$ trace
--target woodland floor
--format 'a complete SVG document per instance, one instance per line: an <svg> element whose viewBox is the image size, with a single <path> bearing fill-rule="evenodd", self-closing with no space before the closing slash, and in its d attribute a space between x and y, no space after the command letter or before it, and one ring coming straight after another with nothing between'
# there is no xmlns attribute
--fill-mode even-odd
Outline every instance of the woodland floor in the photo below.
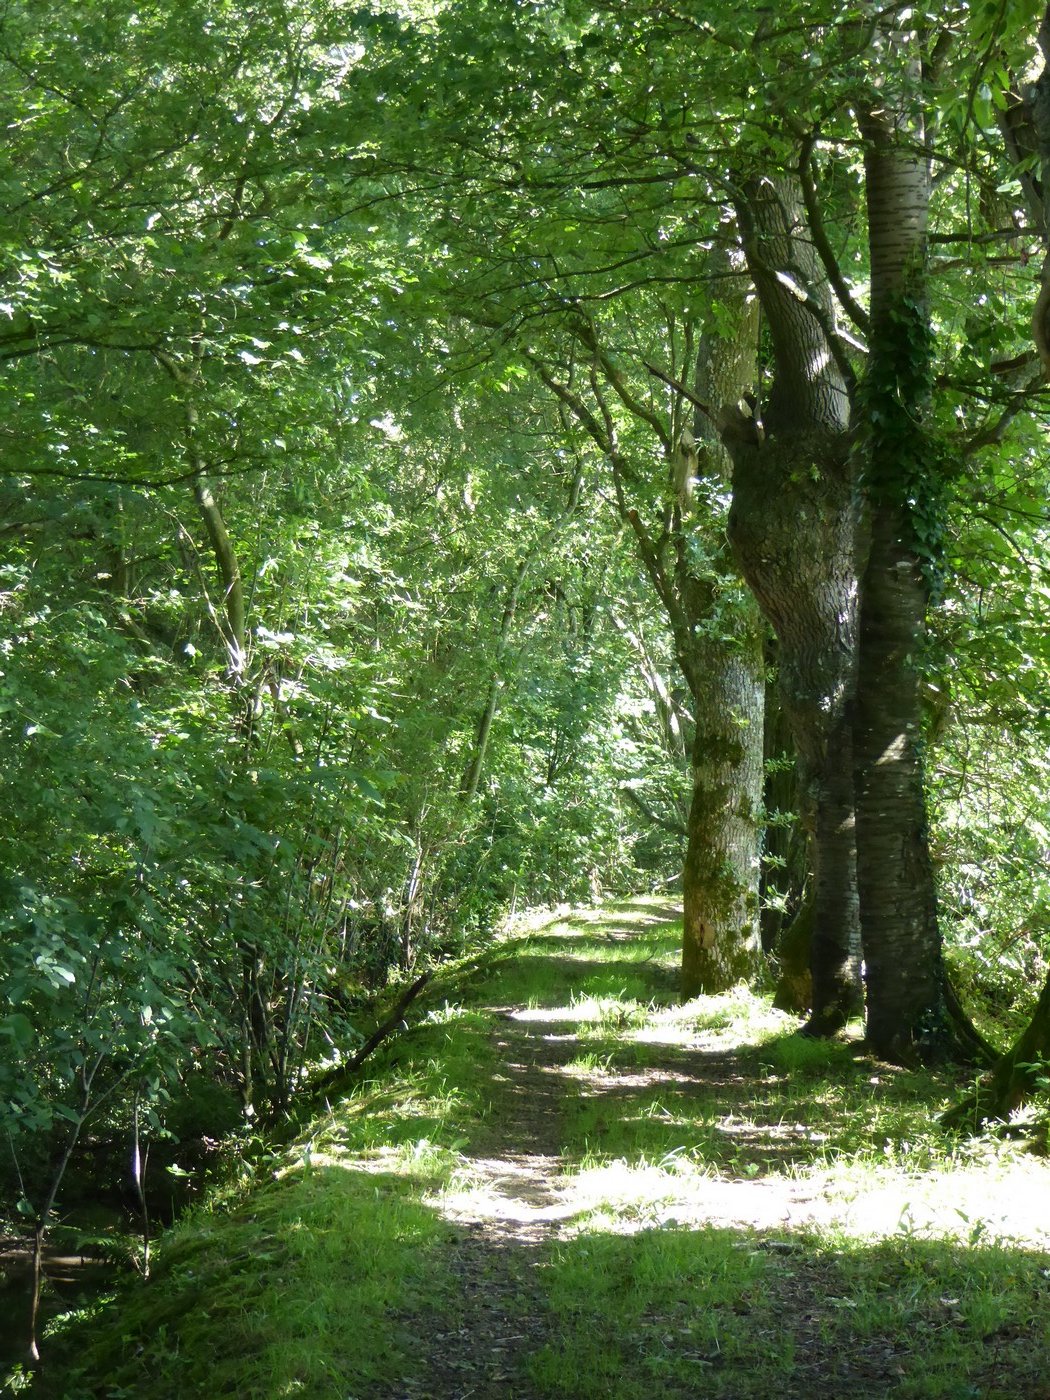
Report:
<svg viewBox="0 0 1050 1400"><path fill-rule="evenodd" d="M543 1270L560 1241L577 1238L581 1220L604 1206L606 1231L628 1237L644 1229L701 1230L712 1227L742 1232L737 1247L768 1253L775 1261L763 1312L793 1357L790 1377L770 1377L770 1395L810 1400L895 1394L907 1373L910 1352L896 1336L843 1336L842 1315L850 1310L838 1270L808 1252L798 1233L854 1228L865 1235L956 1236L963 1221L969 1234L1050 1246L1050 1199L1040 1197L1023 1171L1021 1189L989 1197L984 1170L956 1172L950 1190L917 1191L913 1178L866 1185L855 1196L827 1175L770 1171L777 1162L790 1169L794 1144L824 1136L806 1124L741 1119L734 1130L731 1113L721 1127L738 1143L732 1176L683 1177L677 1194L660 1179L655 1201L646 1197L644 1175L617 1201L615 1162L581 1174L563 1149L580 1108L601 1104L595 1132L634 1117L640 1104L661 1089L721 1103L747 1099L746 1078L754 1073L753 1056L719 1048L719 1035L701 1031L682 1037L680 1024L645 1033L643 1064L631 1065L630 1042L612 1017L622 1053L600 1056L583 1070L575 1066L585 1045L569 966L564 1007L491 1006L499 1022L492 1036L497 1060L488 1131L463 1157L462 1188L442 1193L435 1204L457 1228L446 1253L465 1303L459 1325L447 1330L426 1311L405 1318L427 1360L425 1376L376 1391L368 1400L503 1400L546 1400L552 1391L524 1383L529 1356L557 1341L560 1321L551 1314ZM676 1337L672 1320L662 1342L695 1369L691 1377L667 1377L652 1394L702 1395L725 1362L717 1343L697 1351L694 1339ZM1035 1339L1022 1320L987 1335L989 1358L985 1376L959 1377L948 1393L960 1396L995 1394L1006 1350L1018 1351ZM1046 1354L1014 1359L1005 1394L1050 1398L1050 1377L1041 1378ZM639 907L618 924L604 919L601 933L611 946L636 939L640 928L674 920L676 911ZM950 1297L941 1297L943 1329L963 1322ZM732 1307L737 1316L748 1314L749 1300L742 1296ZM580 936L577 924L563 933L568 948ZM752 1376L745 1393L765 1394Z"/></svg>
<svg viewBox="0 0 1050 1400"><path fill-rule="evenodd" d="M950 1079L896 1070L863 1057L856 1045L814 1046L791 1034L794 1024L748 995L675 1003L676 910L641 900L616 911L552 917L517 932L489 970L400 1041L362 1098L335 1105L307 1148L273 1175L287 1191L355 1191L365 1203L356 1237L333 1241L328 1269L390 1285L382 1299L296 1279L298 1254L283 1258L267 1295L240 1264L264 1224L264 1241L301 1226L315 1244L349 1226L332 1224L334 1206L296 1205L295 1226L273 1224L250 1193L227 1235L220 1220L171 1251L170 1280L151 1284L153 1315L122 1314L124 1356L142 1355L141 1379L43 1391L69 1398L306 1395L324 1400L1050 1400L1050 1168L1010 1144L947 1145L933 1124L935 1112L960 1086ZM299 1317L298 1289L310 1341L296 1360L268 1359L267 1379L213 1369L211 1383L187 1369L191 1352L224 1347L232 1326L248 1354ZM240 1268L235 1305L214 1306L214 1336L194 1312L195 1332L156 1348L172 1318L198 1304L210 1266L213 1297L223 1289L221 1269Z"/></svg>

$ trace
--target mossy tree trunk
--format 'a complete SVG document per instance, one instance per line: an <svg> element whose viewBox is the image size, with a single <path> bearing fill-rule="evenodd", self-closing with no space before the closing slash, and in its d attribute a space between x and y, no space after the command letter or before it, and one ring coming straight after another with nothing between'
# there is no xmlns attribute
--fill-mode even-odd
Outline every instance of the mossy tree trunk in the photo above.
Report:
<svg viewBox="0 0 1050 1400"><path fill-rule="evenodd" d="M761 809L763 689L760 649L754 631L745 650L727 656L724 649L693 647L694 682L690 689L698 717L692 753L692 790L687 822L687 843L683 871L683 932L681 988L683 998L719 991L753 978L761 960L758 926L758 826Z"/></svg>
<svg viewBox="0 0 1050 1400"><path fill-rule="evenodd" d="M541 378L597 444L609 464L618 512L633 534L639 558L668 621L675 654L692 702L696 734L691 749L691 793L683 871L684 926L681 988L682 998L723 992L741 980L752 980L762 964L759 931L759 835L762 789L764 667L759 613L740 578L724 539L724 526L710 506L725 489L728 464L715 423L695 405L736 401L751 389L755 374L757 316L738 268L728 269L726 252L712 252L711 281L719 290L719 313L696 336L691 325L683 337L693 384L687 386L645 364L646 384L640 391L608 349L598 326L581 307L571 323L574 350L558 374L536 354L527 354ZM584 351L590 364L586 390L575 385L572 364ZM654 373L672 390L657 409L650 391ZM665 474L661 481L650 466L653 445L658 446ZM711 328L716 318L725 335ZM644 426L647 444L637 435Z"/></svg>
<svg viewBox="0 0 1050 1400"><path fill-rule="evenodd" d="M1045 1093L1050 1073L1050 975L1048 975L1031 1020L1010 1050L1000 1058L991 1071L966 1098L947 1112L941 1121L948 1127L979 1131L987 1122L1008 1120L1012 1113L1039 1092Z"/></svg>
<svg viewBox="0 0 1050 1400"><path fill-rule="evenodd" d="M930 177L917 111L879 111L863 115L871 276L870 354L862 398L866 443L864 483L870 518L870 545L861 587L859 679L855 735L861 920L866 972L868 1041L877 1054L903 1061L947 1035L935 888L927 834L920 681L937 532L937 462L925 424L932 383L932 343L926 311L926 251Z"/></svg>
<svg viewBox="0 0 1050 1400"><path fill-rule="evenodd" d="M692 562L691 535L703 528L691 492L679 492L674 511L674 584L681 614L674 630L680 666L685 674L697 720L692 751L692 786L683 877L684 926L681 987L683 998L721 990L754 977L762 961L759 922L759 842L764 772L765 669L761 621L753 600L742 586L728 548L719 542L702 574ZM754 388L758 320L741 278L729 276L723 296L727 334L705 330L697 350L694 385L697 400L706 405L738 402ZM692 420L698 484L725 486L732 468L714 421L698 410ZM739 273L728 254L715 252L709 260L713 274Z"/></svg>
<svg viewBox="0 0 1050 1400"><path fill-rule="evenodd" d="M706 558L702 577L691 562L690 536L695 526L682 506L675 506L667 548L660 548L634 510L628 509L622 487L619 496L649 576L666 609L678 665L685 679L695 718L691 758L691 787L683 872L683 931L680 995L687 1000L699 994L716 994L755 976L762 962L759 929L759 847L763 769L764 668L758 612L738 581L728 550L718 545ZM701 440L695 469L706 474L718 472L718 445ZM623 468L613 456L613 472L622 483Z"/></svg>
<svg viewBox="0 0 1050 1400"><path fill-rule="evenodd" d="M815 881L811 959L813 1001L808 1029L815 1034L833 1033L860 1007L860 968L852 775L852 703L855 685L856 501L849 436L850 400L837 349L829 340L830 295L805 225L797 181L781 178L746 181L738 201L738 215L748 263L768 325L774 353L774 377L769 400L752 419L728 406L723 413L723 436L734 460L730 537L741 568L777 638L782 702L799 755L804 813L811 835Z"/></svg>

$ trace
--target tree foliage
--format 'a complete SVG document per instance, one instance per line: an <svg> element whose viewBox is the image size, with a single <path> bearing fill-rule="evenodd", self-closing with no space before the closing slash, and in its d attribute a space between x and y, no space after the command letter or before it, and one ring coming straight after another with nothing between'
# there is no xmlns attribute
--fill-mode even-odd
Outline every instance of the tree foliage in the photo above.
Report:
<svg viewBox="0 0 1050 1400"><path fill-rule="evenodd" d="M1 725L5 750L0 901L0 1125L11 1146L11 1205L43 1231L76 1144L129 1132L145 1110L154 1133L193 1083L214 1077L254 1113L283 1113L312 1069L353 1047L364 993L487 934L511 908L671 884L685 864L687 990L757 974L758 867L775 847L758 794L764 612L799 765L798 814L814 850L808 882L784 896L813 922L814 1030L839 1027L855 995L857 863L871 1031L879 1050L907 1059L943 1032L941 940L970 1011L987 1032L1032 1005L1046 952L1046 403L1036 269L1050 247L1043 196L1047 157L1032 5L883 13L866 5L783 10L622 3L341 5L320 0L135 5L10 3L0 22L6 120L0 322ZM873 791L896 773L908 813Z"/></svg>

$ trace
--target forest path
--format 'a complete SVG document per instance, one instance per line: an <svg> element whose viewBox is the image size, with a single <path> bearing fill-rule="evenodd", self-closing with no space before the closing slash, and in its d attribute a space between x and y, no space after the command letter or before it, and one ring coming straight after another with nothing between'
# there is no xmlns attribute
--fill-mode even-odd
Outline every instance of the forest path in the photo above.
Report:
<svg viewBox="0 0 1050 1400"><path fill-rule="evenodd" d="M558 1035L556 1023L533 1019L522 1022L514 1010L495 1009L498 1021L492 1040L500 1068L495 1077L489 1129L484 1133L482 1150L466 1155L455 1185L434 1202L454 1228L443 1261L455 1279L461 1310L451 1327L429 1325L426 1314L410 1321L428 1355L426 1374L397 1393L404 1400L532 1400L541 1398L523 1381L528 1356L548 1341L548 1316L538 1269L564 1222L576 1212L565 1190L562 1153L565 1095L557 1075L575 1052L575 1036Z"/></svg>
<svg viewBox="0 0 1050 1400"><path fill-rule="evenodd" d="M990 1213L987 1186L960 1173L950 1198L934 1182L925 1194L912 1177L861 1188L820 1167L826 1135L819 1102L805 1111L783 1094L784 1066L763 1061L762 1043L741 1047L737 1010L684 1011L673 1003L674 966L666 950L653 952L676 911L638 905L619 923L603 922L601 959L576 926L543 935L539 952L557 971L546 995L527 1005L489 1004L480 1008L492 1018L488 1111L450 1187L431 1199L452 1228L443 1259L458 1292L458 1310L402 1316L426 1361L422 1373L368 1400L549 1400L553 1396L779 1397L806 1400L910 1394L995 1395L997 1390L901 1390L914 1358L895 1331L851 1326L855 1310L840 1248L811 1246L812 1237L845 1231L880 1238L968 1226L974 1238L1003 1224L971 1225ZM635 1373L586 1373L587 1345L628 1358ZM650 1265L666 1273L646 1306L644 1275L653 1240L683 1257ZM950 1330L964 1324L951 1286L938 1293L932 1326ZM638 997L638 974L655 1002L643 1010L629 995L600 995L620 974ZM1022 1338L992 1331L995 1369ZM641 1311L621 1304L641 1275ZM706 1297L707 1273L724 1273L725 1287ZM1013 1395L1050 1397L1050 1390L1018 1389ZM755 1077L771 1083L756 1096Z"/></svg>
<svg viewBox="0 0 1050 1400"><path fill-rule="evenodd" d="M744 989L679 1005L676 993L680 922L669 904L638 899L608 910L568 911L530 920L480 955L435 975L428 1007L295 1137L264 1155L221 1195L162 1239L152 1280L65 1322L58 1369L41 1371L33 1400L104 1400L149 1394L156 1400L278 1400L807 1400L1050 1400L1050 1166L1009 1143L947 1141L935 1116L961 1089L950 1071L901 1070L867 1058L855 1043L800 1040L793 1022Z"/></svg>
<svg viewBox="0 0 1050 1400"><path fill-rule="evenodd" d="M744 1082L738 1065L731 1054L699 1053L693 1043L649 1041L644 1066L628 1068L586 1053L592 1026L572 1008L577 989L569 986L566 1008L488 1006L497 1023L491 1039L499 1069L493 1074L490 1112L480 1151L465 1153L457 1184L433 1202L456 1228L444 1258L457 1283L462 1309L452 1328L428 1326L425 1315L410 1320L428 1359L424 1376L399 1386L395 1400L546 1400L552 1390L534 1389L526 1378L528 1359L542 1349L558 1350L558 1331L541 1273L560 1240L573 1236L578 1220L605 1203L602 1188L572 1169L572 1121L588 1103L602 1105L595 1126L597 1137L635 1108L638 1095L663 1085L696 1095ZM669 1199L664 1182L659 1201L630 1201L613 1229L628 1234L647 1226L741 1225L756 1230L798 1224L814 1203L813 1193L799 1180L704 1181L700 1200L694 1179L683 1178L682 1189ZM807 1367L796 1388L777 1391L781 1396L837 1396L850 1377L843 1373L829 1390L818 1388L814 1375L830 1363L826 1357ZM666 1379L658 1394L691 1397L702 1374L719 1360L716 1353L695 1355L697 1379L682 1385ZM799 1301L795 1331L811 1331L814 1320L808 1301L815 1280L799 1281L807 1296ZM606 937L625 940L638 929L633 923L604 932ZM671 920L661 912L641 921L654 927ZM647 1204L661 1217L648 1219Z"/></svg>

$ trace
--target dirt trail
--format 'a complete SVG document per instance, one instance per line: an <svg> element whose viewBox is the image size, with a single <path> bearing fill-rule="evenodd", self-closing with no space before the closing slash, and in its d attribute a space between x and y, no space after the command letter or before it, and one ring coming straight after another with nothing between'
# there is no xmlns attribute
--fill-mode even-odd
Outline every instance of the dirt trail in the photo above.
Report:
<svg viewBox="0 0 1050 1400"><path fill-rule="evenodd" d="M433 1316L403 1317L427 1362L423 1375L366 1398L370 1400L549 1400L549 1394L529 1388L527 1360L549 1344L557 1345L558 1320L550 1311L541 1270L560 1240L573 1236L580 1217L596 1205L594 1174L566 1173L564 1152L581 1099L600 1099L608 1122L629 1114L640 1092L659 1086L732 1105L753 1066L709 1036L647 1038L643 1064L621 1055L581 1068L581 1021L555 1010L496 1007L493 1039L500 1067L493 1077L491 1111L481 1145L465 1155L461 1182L432 1201L453 1227L445 1258L459 1290L461 1308L436 1324ZM770 1115L769 1122L734 1121L732 1112L718 1123L744 1169L753 1161L757 1172L672 1176L656 1167L630 1173L635 1198L622 1232L655 1227L728 1227L774 1261L767 1286L776 1306L778 1328L793 1338L796 1361L790 1382L778 1384L778 1400L869 1400L897 1393L906 1359L875 1337L857 1338L845 1349L829 1310L847 1305L833 1293L834 1265L810 1254L798 1240L807 1229L833 1226L886 1239L903 1228L934 1231L958 1221L960 1197L921 1204L914 1179L854 1199L828 1173L787 1170L801 1147L811 1148L813 1130ZM654 1399L700 1394L702 1369L694 1386L661 1389ZM995 1232L1010 1236L1009 1218L990 1221ZM1001 1203L1029 1216L1025 1201ZM965 1187L965 1172L953 1177L953 1192ZM971 1218L996 1205L986 1199Z"/></svg>
<svg viewBox="0 0 1050 1400"><path fill-rule="evenodd" d="M502 1010L494 1043L502 1065L492 1109L493 1136L485 1154L468 1157L469 1181L462 1191L451 1191L440 1199L440 1210L457 1227L445 1257L458 1282L462 1311L456 1330L425 1334L428 1361L427 1376L398 1390L400 1400L534 1400L534 1393L521 1387L525 1357L546 1343L548 1317L537 1271L546 1249L578 1208L567 1201L561 1177L565 1087L559 1071L577 1052L576 1036L566 1035L560 1023L520 1019L514 1010Z"/></svg>
<svg viewBox="0 0 1050 1400"><path fill-rule="evenodd" d="M495 1044L502 1065L491 1115L492 1135L482 1155L467 1155L463 1188L445 1193L436 1203L456 1229L446 1251L446 1263L458 1281L462 1310L453 1330L432 1330L422 1318L410 1319L429 1360L425 1375L373 1400L546 1400L524 1382L526 1359L551 1341L552 1321L539 1273L550 1247L593 1202L580 1190L575 1177L562 1175L567 1113L576 1093L564 1068L580 1054L580 1040L567 1021L538 1011L501 1008ZM792 1224L792 1205L802 1210L809 1194L800 1182L784 1183L791 1200L768 1181L704 1181L704 1203L684 1199L664 1215L661 1224L697 1223L698 1216L717 1224L737 1223L767 1229ZM699 1091L714 1078L721 1082L740 1073L733 1058L668 1046L636 1073L613 1068L591 1073L583 1092L608 1098L610 1114L627 1101L640 1082L691 1082ZM847 1392L823 1389L820 1371L838 1369L812 1349L806 1379L788 1395L815 1400ZM806 1304L785 1296L786 1306L798 1303L800 1332L812 1333L820 1324ZM805 1280L807 1294L819 1280ZM667 1396L687 1394L675 1388Z"/></svg>

